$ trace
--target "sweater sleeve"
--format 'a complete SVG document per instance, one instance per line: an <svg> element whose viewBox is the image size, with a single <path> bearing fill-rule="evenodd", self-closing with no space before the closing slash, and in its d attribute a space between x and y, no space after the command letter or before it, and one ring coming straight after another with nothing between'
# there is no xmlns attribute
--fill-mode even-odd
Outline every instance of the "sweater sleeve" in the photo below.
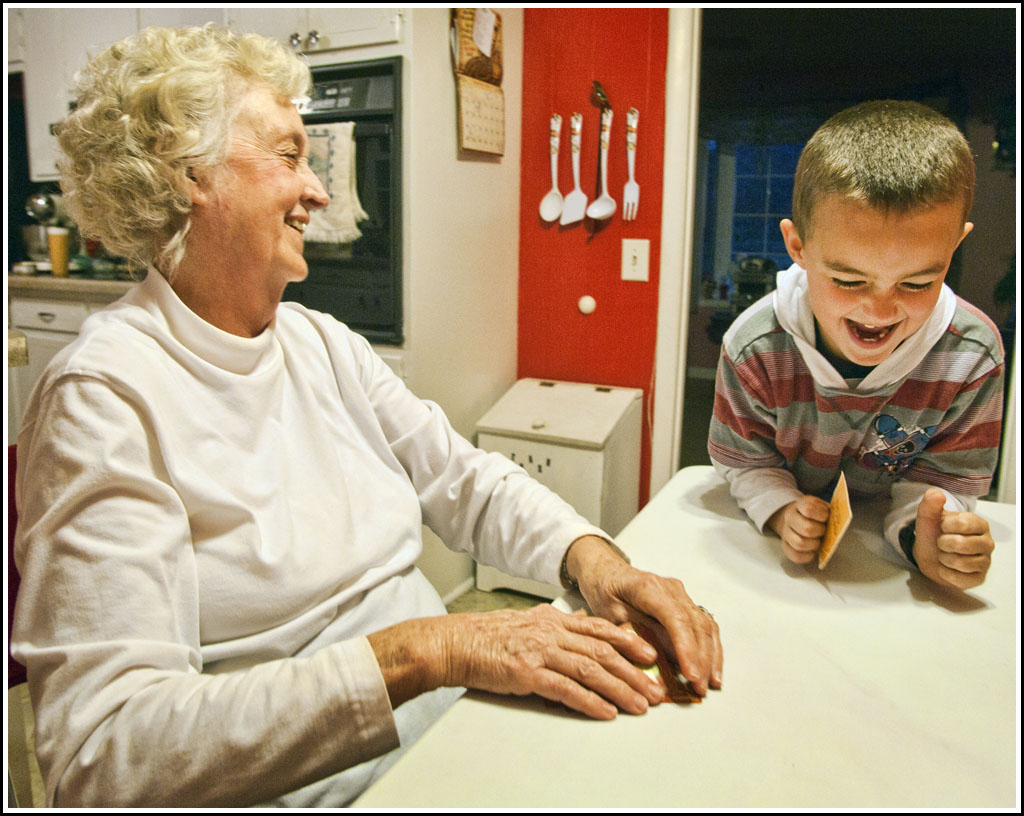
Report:
<svg viewBox="0 0 1024 816"><path fill-rule="evenodd" d="M578 514L566 501L528 475L524 469L500 454L479 449L455 431L438 404L417 398L378 356L374 355L364 339L353 335L353 345L365 389L391 449L407 473L419 497L425 523L453 550L467 552L477 561L514 574L557 585L562 557L572 542L583 535L596 535L611 541L610 536Z"/></svg>
<svg viewBox="0 0 1024 816"><path fill-rule="evenodd" d="M708 451L716 471L729 482L732 495L761 533L772 515L779 509L802 496L792 472L786 468L784 458L775 447L776 416L768 406L771 402L764 390L767 377L760 381L741 375L723 347L718 365L713 413L709 432Z"/></svg>
<svg viewBox="0 0 1024 816"><path fill-rule="evenodd" d="M961 387L925 449L914 460L901 479L939 487L951 494L976 497L983 496L989 491L999 455L1003 411L1004 369L1001 363L972 378Z"/></svg>
<svg viewBox="0 0 1024 816"><path fill-rule="evenodd" d="M915 521L918 503L928 488L937 486L947 494L946 510L952 512L974 511L977 499L989 491L999 456L1003 412L1004 368L1000 351L999 357L980 355L976 368L960 388L927 446L916 458L903 476L893 485L891 509L884 522L885 537L901 560L906 560L898 541L899 530Z"/></svg>
<svg viewBox="0 0 1024 816"><path fill-rule="evenodd" d="M203 806L255 804L385 752L398 744L387 692L373 653L365 637L337 643L306 658L282 658L219 674L204 674L200 649L198 580L187 514L162 465L159 442L130 398L101 381L71 374L46 391L19 440L17 561L22 577L12 641L14 655L27 666L36 718L36 750L46 778L49 806Z"/></svg>
<svg viewBox="0 0 1024 816"><path fill-rule="evenodd" d="M921 499L926 491L933 486L926 483L900 480L893 484L891 494L891 508L883 520L883 531L885 540L890 546L897 561L907 567L914 566L904 553L899 541L899 534L902 529L916 521L917 509ZM946 495L945 510L949 512L975 511L976 497L962 496L943 490Z"/></svg>

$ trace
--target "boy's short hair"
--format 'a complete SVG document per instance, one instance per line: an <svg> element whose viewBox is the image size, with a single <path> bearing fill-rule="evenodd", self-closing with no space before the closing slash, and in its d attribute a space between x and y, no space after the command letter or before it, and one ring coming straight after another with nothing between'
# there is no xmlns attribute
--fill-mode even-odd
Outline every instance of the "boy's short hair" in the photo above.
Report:
<svg viewBox="0 0 1024 816"><path fill-rule="evenodd" d="M830 195L838 195L884 211L907 212L911 209L962 200L965 223L973 201L975 166L968 143L957 127L946 117L920 103L909 101L883 100L862 103L834 115L820 127L801 152L794 181L793 220L799 234L805 242L809 237L814 207Z"/></svg>

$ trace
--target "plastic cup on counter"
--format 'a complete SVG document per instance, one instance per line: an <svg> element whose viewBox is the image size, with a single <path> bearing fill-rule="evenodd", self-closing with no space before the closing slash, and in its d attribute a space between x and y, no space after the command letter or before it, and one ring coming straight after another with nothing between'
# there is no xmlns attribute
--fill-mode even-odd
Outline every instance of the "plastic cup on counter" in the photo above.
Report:
<svg viewBox="0 0 1024 816"><path fill-rule="evenodd" d="M69 266L70 256L69 252L70 242L70 233L69 228L49 226L47 230L47 235L52 275L59 277L67 277L69 273Z"/></svg>

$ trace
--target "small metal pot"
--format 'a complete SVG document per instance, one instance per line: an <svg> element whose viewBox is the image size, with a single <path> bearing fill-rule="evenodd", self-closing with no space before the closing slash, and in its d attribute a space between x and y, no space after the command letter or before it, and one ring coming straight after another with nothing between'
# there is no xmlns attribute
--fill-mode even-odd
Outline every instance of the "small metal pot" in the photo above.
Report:
<svg viewBox="0 0 1024 816"><path fill-rule="evenodd" d="M46 229L46 225L36 224L38 225L22 226L22 235L28 259L32 261L49 261L49 252Z"/></svg>

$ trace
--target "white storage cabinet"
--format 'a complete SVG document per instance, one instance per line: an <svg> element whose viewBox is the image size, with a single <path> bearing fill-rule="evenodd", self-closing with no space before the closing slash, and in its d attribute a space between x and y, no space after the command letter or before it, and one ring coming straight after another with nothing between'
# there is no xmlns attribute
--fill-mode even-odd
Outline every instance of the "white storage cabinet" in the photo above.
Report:
<svg viewBox="0 0 1024 816"><path fill-rule="evenodd" d="M642 390L549 380L525 379L518 381L477 423L477 445L484 450L499 452L522 466L529 474L562 497L587 519L614 537L638 512L642 402ZM480 589L508 588L553 599L565 592L561 587L507 575L490 566L476 565L476 585Z"/></svg>

